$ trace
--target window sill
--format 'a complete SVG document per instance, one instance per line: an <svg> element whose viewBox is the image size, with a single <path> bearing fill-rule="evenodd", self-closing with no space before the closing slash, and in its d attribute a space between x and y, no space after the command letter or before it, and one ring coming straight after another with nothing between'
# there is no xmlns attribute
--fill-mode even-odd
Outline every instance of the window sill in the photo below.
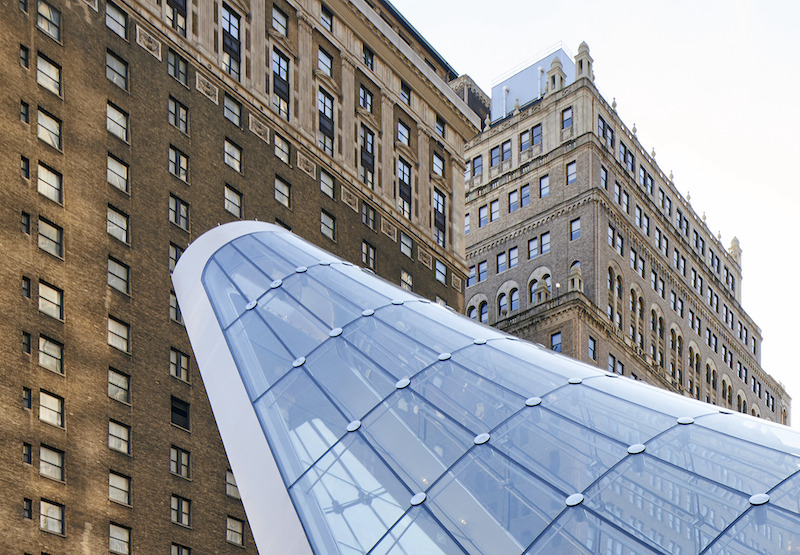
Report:
<svg viewBox="0 0 800 555"><path fill-rule="evenodd" d="M53 531L43 528L40 527L40 531L56 536L60 537L65 538L67 537L65 533L61 532L57 532Z"/></svg>
<svg viewBox="0 0 800 555"><path fill-rule="evenodd" d="M110 502L116 505L117 505L131 509L133 509L132 505L128 503L126 503L112 499L109 499Z"/></svg>
<svg viewBox="0 0 800 555"><path fill-rule="evenodd" d="M191 430L183 427L172 422L170 423L171 427L178 429L187 433L191 434Z"/></svg>

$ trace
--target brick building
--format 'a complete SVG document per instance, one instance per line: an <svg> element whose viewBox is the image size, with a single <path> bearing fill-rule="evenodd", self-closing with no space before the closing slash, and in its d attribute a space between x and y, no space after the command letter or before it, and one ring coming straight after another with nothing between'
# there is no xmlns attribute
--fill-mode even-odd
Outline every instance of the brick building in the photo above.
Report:
<svg viewBox="0 0 800 555"><path fill-rule="evenodd" d="M423 295L463 310L463 143L477 132L480 121L447 84L457 74L387 2L201 1L9 0L2 2L0 154L4 264L0 274L5 353L0 388L0 417L3 421L0 481L0 550L4 553L238 553L255 549L171 288L170 271L186 245L206 229L238 218L277 222L331 251Z"/></svg>
<svg viewBox="0 0 800 555"><path fill-rule="evenodd" d="M637 140L635 127L630 131L594 86L593 61L584 42L573 60L562 48L497 85L492 89L491 124L467 145L467 202L465 216L469 278L466 294L467 315L608 370L709 402L788 425L791 401L783 386L760 367L761 331L741 305L742 254L736 237L727 248L715 237L655 161L655 153L648 154Z"/></svg>

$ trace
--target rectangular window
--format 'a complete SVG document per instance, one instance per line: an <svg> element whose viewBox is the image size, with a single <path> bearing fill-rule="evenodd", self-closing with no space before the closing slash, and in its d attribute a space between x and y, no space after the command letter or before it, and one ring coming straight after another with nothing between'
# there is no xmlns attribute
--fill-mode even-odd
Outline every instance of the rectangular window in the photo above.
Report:
<svg viewBox="0 0 800 555"><path fill-rule="evenodd" d="M538 238L533 238L528 241L528 255L529 259L535 258L539 253L539 245Z"/></svg>
<svg viewBox="0 0 800 555"><path fill-rule="evenodd" d="M63 202L63 198L62 175L54 170L40 163L37 169L37 189L40 194L53 201L60 204Z"/></svg>
<svg viewBox="0 0 800 555"><path fill-rule="evenodd" d="M512 213L518 209L519 205L519 192L515 190L516 191L511 191L508 195L508 213Z"/></svg>
<svg viewBox="0 0 800 555"><path fill-rule="evenodd" d="M23 387L22 401L22 405L24 409L32 409L32 389L25 387Z"/></svg>
<svg viewBox="0 0 800 555"><path fill-rule="evenodd" d="M168 101L169 123L184 133L188 135L188 108L171 96Z"/></svg>
<svg viewBox="0 0 800 555"><path fill-rule="evenodd" d="M478 156L473 159L472 164L472 176L474 177L482 175L482 156Z"/></svg>
<svg viewBox="0 0 800 555"><path fill-rule="evenodd" d="M44 391L40 391L39 402L39 419L44 422L62 428L64 427L64 401L61 397L48 393Z"/></svg>
<svg viewBox="0 0 800 555"><path fill-rule="evenodd" d="M608 172L606 168L601 166L600 179L601 186L606 190L608 189Z"/></svg>
<svg viewBox="0 0 800 555"><path fill-rule="evenodd" d="M45 33L57 41L61 42L61 13L49 4L43 0L38 0L37 15L37 27Z"/></svg>
<svg viewBox="0 0 800 555"><path fill-rule="evenodd" d="M23 442L22 447L23 463L27 464L31 464L32 460L32 448L31 444Z"/></svg>
<svg viewBox="0 0 800 555"><path fill-rule="evenodd" d="M28 102L20 101L20 121L23 123L28 124L30 120L30 110Z"/></svg>
<svg viewBox="0 0 800 555"><path fill-rule="evenodd" d="M171 195L169 201L169 220L185 231L189 231L189 205L178 198Z"/></svg>
<svg viewBox="0 0 800 555"><path fill-rule="evenodd" d="M242 172L242 151L239 146L226 139L224 143L224 160L227 165L238 172Z"/></svg>
<svg viewBox="0 0 800 555"><path fill-rule="evenodd" d="M62 146L61 133L61 121L43 110L39 107L37 118L37 135L40 140L56 149L61 150Z"/></svg>
<svg viewBox="0 0 800 555"><path fill-rule="evenodd" d="M318 50L318 68L324 75L328 76L332 76L332 59L331 55L327 53L324 49L320 48Z"/></svg>
<svg viewBox="0 0 800 555"><path fill-rule="evenodd" d="M107 108L107 130L113 135L124 141L128 142L128 114L118 108L109 102Z"/></svg>
<svg viewBox="0 0 800 555"><path fill-rule="evenodd" d="M531 145L530 140L530 131L525 131L521 133L519 138L520 144L520 152L523 152L529 149Z"/></svg>
<svg viewBox="0 0 800 555"><path fill-rule="evenodd" d="M507 269L506 254L505 252L500 252L502 253L497 254L497 272L498 274L505 271Z"/></svg>
<svg viewBox="0 0 800 555"><path fill-rule="evenodd" d="M240 495L233 473L229 470L227 470L226 475L226 495L233 498L240 499Z"/></svg>
<svg viewBox="0 0 800 555"><path fill-rule="evenodd" d="M40 448L39 467L40 475L59 481L64 481L64 452L41 444Z"/></svg>
<svg viewBox="0 0 800 555"><path fill-rule="evenodd" d="M334 181L333 177L324 171L320 169L320 189L323 193L331 198L335 198Z"/></svg>
<svg viewBox="0 0 800 555"><path fill-rule="evenodd" d="M25 298L31 298L31 279L27 277L23 276L22 281L22 296Z"/></svg>
<svg viewBox="0 0 800 555"><path fill-rule="evenodd" d="M23 502L23 518L29 520L33 518L33 509L32 500L24 497Z"/></svg>
<svg viewBox="0 0 800 555"><path fill-rule="evenodd" d="M405 270L401 270L401 276L400 285L402 289L409 291L413 291L413 278L411 274Z"/></svg>
<svg viewBox="0 0 800 555"><path fill-rule="evenodd" d="M446 283L446 267L444 263L438 260L435 260L435 279L442 283Z"/></svg>
<svg viewBox="0 0 800 555"><path fill-rule="evenodd" d="M107 155L107 182L111 185L122 191L127 193L129 189L128 173L129 169L127 164L116 158L110 154Z"/></svg>
<svg viewBox="0 0 800 555"><path fill-rule="evenodd" d="M499 220L499 200L495 200L490 202L490 222L493 222Z"/></svg>
<svg viewBox="0 0 800 555"><path fill-rule="evenodd" d="M321 9L320 22L325 29L330 32L333 32L333 14L325 5L321 5Z"/></svg>
<svg viewBox="0 0 800 555"><path fill-rule="evenodd" d="M568 185L576 182L577 177L576 164L574 161L567 164L566 169L566 179Z"/></svg>
<svg viewBox="0 0 800 555"><path fill-rule="evenodd" d="M511 160L511 142L512 141L508 140L502 143L502 160L503 162Z"/></svg>
<svg viewBox="0 0 800 555"><path fill-rule="evenodd" d="M59 96L61 95L61 67L55 63L44 57L41 53L37 53L37 83L51 92Z"/></svg>
<svg viewBox="0 0 800 555"><path fill-rule="evenodd" d="M434 152L432 156L432 165L433 173L441 177L445 177L444 170L444 161L442 157L438 154Z"/></svg>
<svg viewBox="0 0 800 555"><path fill-rule="evenodd" d="M127 39L127 14L114 4L110 2L106 2L106 15L105 19L106 25L109 29L124 39Z"/></svg>
<svg viewBox="0 0 800 555"><path fill-rule="evenodd" d="M526 184L526 185L522 186L520 190L520 207L524 207L530 204L530 186Z"/></svg>
<svg viewBox="0 0 800 555"><path fill-rule="evenodd" d="M362 60L364 64L368 69L373 70L374 68L374 54L372 50L368 46L364 44L362 47Z"/></svg>
<svg viewBox="0 0 800 555"><path fill-rule="evenodd" d="M468 287L473 286L476 282L476 268L475 266L471 266L470 268L469 266L469 271L467 281L467 285Z"/></svg>
<svg viewBox="0 0 800 555"><path fill-rule="evenodd" d="M111 523L109 526L109 552L125 555L129 555L131 552L131 532L130 528Z"/></svg>
<svg viewBox="0 0 800 555"><path fill-rule="evenodd" d="M191 501L188 499L174 495L171 495L171 518L172 522L181 525L189 527L191 524Z"/></svg>
<svg viewBox="0 0 800 555"><path fill-rule="evenodd" d="M188 383L189 379L189 356L173 348L170 352L170 375Z"/></svg>
<svg viewBox="0 0 800 555"><path fill-rule="evenodd" d="M178 544L171 544L171 550L170 555L191 555L191 548L186 547Z"/></svg>
<svg viewBox="0 0 800 555"><path fill-rule="evenodd" d="M108 330L107 339L109 345L126 353L130 351L130 347L129 343L130 339L130 325L110 316L108 318Z"/></svg>
<svg viewBox="0 0 800 555"><path fill-rule="evenodd" d="M562 111L562 129L567 129L572 127L573 117L572 111L572 107L568 107Z"/></svg>
<svg viewBox="0 0 800 555"><path fill-rule="evenodd" d="M282 161L286 164L290 164L290 145L288 141L282 137L278 135L274 135L275 147L275 155Z"/></svg>
<svg viewBox="0 0 800 555"><path fill-rule="evenodd" d="M543 233L540 238L541 246L540 250L541 254L545 254L549 252L550 248L550 232L546 233Z"/></svg>
<svg viewBox="0 0 800 555"><path fill-rule="evenodd" d="M467 235L470 233L470 214L466 212L464 222L464 234Z"/></svg>
<svg viewBox="0 0 800 555"><path fill-rule="evenodd" d="M42 367L60 374L64 374L63 357L63 344L44 336L39 336L39 349L38 364ZM30 352L30 346L28 342L28 350L24 352ZM28 334L27 340L30 342L30 335Z"/></svg>
<svg viewBox="0 0 800 555"><path fill-rule="evenodd" d="M130 505L131 491L131 480L129 477L113 472L109 472L109 499L126 505Z"/></svg>
<svg viewBox="0 0 800 555"><path fill-rule="evenodd" d="M398 121L397 139L401 143L407 146L410 145L410 128L401 121Z"/></svg>
<svg viewBox="0 0 800 555"><path fill-rule="evenodd" d="M562 333L558 332L551 335L551 348L553 351L560 352L562 351L562 341L561 334Z"/></svg>
<svg viewBox="0 0 800 555"><path fill-rule="evenodd" d="M278 115L289 121L289 112L290 90L288 81L289 79L289 58L274 48L273 53L273 105Z"/></svg>
<svg viewBox="0 0 800 555"><path fill-rule="evenodd" d="M188 62L174 51L169 49L167 58L168 62L168 73L183 85L188 86Z"/></svg>
<svg viewBox="0 0 800 555"><path fill-rule="evenodd" d="M318 92L319 132L320 130L319 141L319 145L322 150L329 155L333 155L334 131L333 111L334 101L332 96L320 88Z"/></svg>
<svg viewBox="0 0 800 555"><path fill-rule="evenodd" d="M128 215L121 212L110 206L107 206L107 233L113 237L125 243L129 243L129 236Z"/></svg>
<svg viewBox="0 0 800 555"><path fill-rule="evenodd" d="M374 231L376 228L375 209L367 203L362 201L361 210L361 215L362 223Z"/></svg>
<svg viewBox="0 0 800 555"><path fill-rule="evenodd" d="M169 269L171 273L174 269L178 260L183 252L183 249L174 244L170 244L169 249Z"/></svg>
<svg viewBox="0 0 800 555"><path fill-rule="evenodd" d="M412 200L411 177L411 165L402 158L398 158L397 168L398 184L398 189L401 213L407 219L411 219Z"/></svg>
<svg viewBox="0 0 800 555"><path fill-rule="evenodd" d="M123 263L109 256L108 260L107 277L107 281L110 286L119 291L125 293L129 293L129 267Z"/></svg>
<svg viewBox="0 0 800 555"><path fill-rule="evenodd" d="M432 201L433 207L433 215L434 233L436 241L438 245L444 247L446 243L446 196L439 190L434 188Z"/></svg>
<svg viewBox="0 0 800 555"><path fill-rule="evenodd" d="M177 298L174 292L170 292L169 303L170 318L171 320L180 324L184 324L183 323L182 315L178 303Z"/></svg>
<svg viewBox="0 0 800 555"><path fill-rule="evenodd" d="M478 265L477 282L481 282L487 279L487 261L481 261Z"/></svg>
<svg viewBox="0 0 800 555"><path fill-rule="evenodd" d="M272 13L272 28L284 37L288 37L288 18L286 14L278 8L273 6Z"/></svg>
<svg viewBox="0 0 800 555"><path fill-rule="evenodd" d="M190 478L190 453L183 449L173 446L170 448L170 471L176 475L188 479Z"/></svg>
<svg viewBox="0 0 800 555"><path fill-rule="evenodd" d="M479 208L479 227L482 227L488 224L488 206L484 205Z"/></svg>
<svg viewBox="0 0 800 555"><path fill-rule="evenodd" d="M184 429L189 430L190 428L190 405L189 403L175 397L171 397L171 423Z"/></svg>
<svg viewBox="0 0 800 555"><path fill-rule="evenodd" d="M375 161L374 150L374 133L362 124L361 129L360 141L361 145L360 153L361 157L361 178L363 182L374 189L374 165Z"/></svg>
<svg viewBox="0 0 800 555"><path fill-rule="evenodd" d="M575 240L580 238L580 218L570 221L570 240Z"/></svg>
<svg viewBox="0 0 800 555"><path fill-rule="evenodd" d="M223 3L222 6L222 44L223 56L222 60L223 68L229 75L237 81L240 79L240 18L228 5Z"/></svg>
<svg viewBox="0 0 800 555"><path fill-rule="evenodd" d="M124 453L130 453L130 427L114 421L109 421L108 445L110 449Z"/></svg>
<svg viewBox="0 0 800 555"><path fill-rule="evenodd" d="M109 368L108 375L108 396L113 399L125 403L130 403L130 380L129 376L113 369Z"/></svg>
<svg viewBox="0 0 800 555"><path fill-rule="evenodd" d="M362 262L364 266L373 270L375 269L375 248L370 244L363 240L362 245Z"/></svg>
<svg viewBox="0 0 800 555"><path fill-rule="evenodd" d="M513 247L509 249L508 262L508 268L515 268L518 264L518 247Z"/></svg>
<svg viewBox="0 0 800 555"><path fill-rule="evenodd" d="M224 209L228 212L239 218L242 218L242 196L239 192L227 185L224 187Z"/></svg>
<svg viewBox="0 0 800 555"><path fill-rule="evenodd" d="M411 91L410 86L406 83L401 81L401 92L400 96L402 102L409 106L411 105Z"/></svg>
<svg viewBox="0 0 800 555"><path fill-rule="evenodd" d="M223 107L224 115L226 119L238 127L241 127L241 120L242 108L241 104L229 95L225 94L224 96Z"/></svg>
<svg viewBox="0 0 800 555"><path fill-rule="evenodd" d="M62 321L64 317L64 306L63 291L40 280L39 285L39 290L38 307L40 312Z"/></svg>
<svg viewBox="0 0 800 555"><path fill-rule="evenodd" d="M542 198L549 196L549 175L545 175L540 178L539 189L539 197Z"/></svg>
<svg viewBox="0 0 800 555"><path fill-rule="evenodd" d="M25 45L20 45L20 51L19 56L20 66L24 68L29 68L30 53L28 47L24 46Z"/></svg>
<svg viewBox="0 0 800 555"><path fill-rule="evenodd" d="M597 355L596 350L597 342L596 344L596 339L590 336L588 339L588 355L591 360L596 360Z"/></svg>
<svg viewBox="0 0 800 555"><path fill-rule="evenodd" d="M367 111L372 113L373 97L372 93L363 86L360 86L359 93L359 106Z"/></svg>
<svg viewBox="0 0 800 555"><path fill-rule="evenodd" d="M321 230L322 234L334 241L336 236L335 222L335 218L331 215L324 211L321 211L321 215L320 219L321 225Z"/></svg>
<svg viewBox="0 0 800 555"><path fill-rule="evenodd" d="M274 183L274 199L289 209L291 206L291 185L276 176Z"/></svg>
<svg viewBox="0 0 800 555"><path fill-rule="evenodd" d="M229 516L228 515L226 525L226 538L227 542L240 546L243 546L244 542L244 522Z"/></svg>
<svg viewBox="0 0 800 555"><path fill-rule="evenodd" d="M40 502L40 528L45 531L58 534L64 534L64 506L59 504L42 499Z"/></svg>
<svg viewBox="0 0 800 555"><path fill-rule="evenodd" d="M435 124L435 133L441 137L445 139L445 133L446 125L444 121L441 117L437 114Z"/></svg>
<svg viewBox="0 0 800 555"><path fill-rule="evenodd" d="M413 245L412 240L410 236L401 231L400 234L400 245L402 254L412 259L412 249Z"/></svg>
<svg viewBox="0 0 800 555"><path fill-rule="evenodd" d="M109 51L106 52L106 75L107 79L119 87L124 90L128 90L128 64L123 60Z"/></svg>
<svg viewBox="0 0 800 555"><path fill-rule="evenodd" d="M166 14L167 20L170 26L174 30L181 36L186 37L186 4L185 0L167 0Z"/></svg>

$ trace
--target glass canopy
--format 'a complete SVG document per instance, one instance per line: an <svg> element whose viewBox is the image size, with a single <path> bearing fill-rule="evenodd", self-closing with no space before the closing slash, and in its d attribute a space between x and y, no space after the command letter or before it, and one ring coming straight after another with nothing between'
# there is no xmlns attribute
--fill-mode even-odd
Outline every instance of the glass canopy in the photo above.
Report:
<svg viewBox="0 0 800 555"><path fill-rule="evenodd" d="M247 399L221 405L218 391L208 390L216 418L233 411L252 410L269 449L255 454L252 442L220 428L240 489L246 490L255 460L273 460L313 553L436 554L504 554L521 553L598 554L796 553L800 548L800 436L790 429L682 397L578 362L538 346L518 340L398 288L270 224L252 224L213 244L201 237L184 255L207 249L185 264L182 258L175 275L195 274L200 291L175 282L193 346L214 327L233 362L231 369L198 361L205 382L226 371L224 380L241 382ZM251 527L275 535L283 532L255 506L262 501L241 491ZM190 317L197 298L205 296L216 318Z"/></svg>

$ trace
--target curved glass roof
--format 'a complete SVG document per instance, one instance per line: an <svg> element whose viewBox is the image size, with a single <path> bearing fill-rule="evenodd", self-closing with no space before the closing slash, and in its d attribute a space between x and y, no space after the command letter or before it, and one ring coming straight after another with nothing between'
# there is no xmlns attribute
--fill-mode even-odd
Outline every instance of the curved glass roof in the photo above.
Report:
<svg viewBox="0 0 800 555"><path fill-rule="evenodd" d="M258 231L241 234L206 256L198 269L204 291L178 290L185 316L189 299L206 294L217 321L186 322L193 344L201 326L219 326L235 365L226 380L240 380L271 452L257 456L273 457L311 548L316 553L428 554L473 553L613 554L794 553L800 548L800 435L785 427L724 410L609 373L504 334L398 288L267 223ZM221 432L238 479L243 464L236 457L250 446ZM255 520L243 491L251 527L271 527L271 521ZM215 403L215 392L208 391L216 415L235 408ZM199 360L204 379L222 368L205 366Z"/></svg>

